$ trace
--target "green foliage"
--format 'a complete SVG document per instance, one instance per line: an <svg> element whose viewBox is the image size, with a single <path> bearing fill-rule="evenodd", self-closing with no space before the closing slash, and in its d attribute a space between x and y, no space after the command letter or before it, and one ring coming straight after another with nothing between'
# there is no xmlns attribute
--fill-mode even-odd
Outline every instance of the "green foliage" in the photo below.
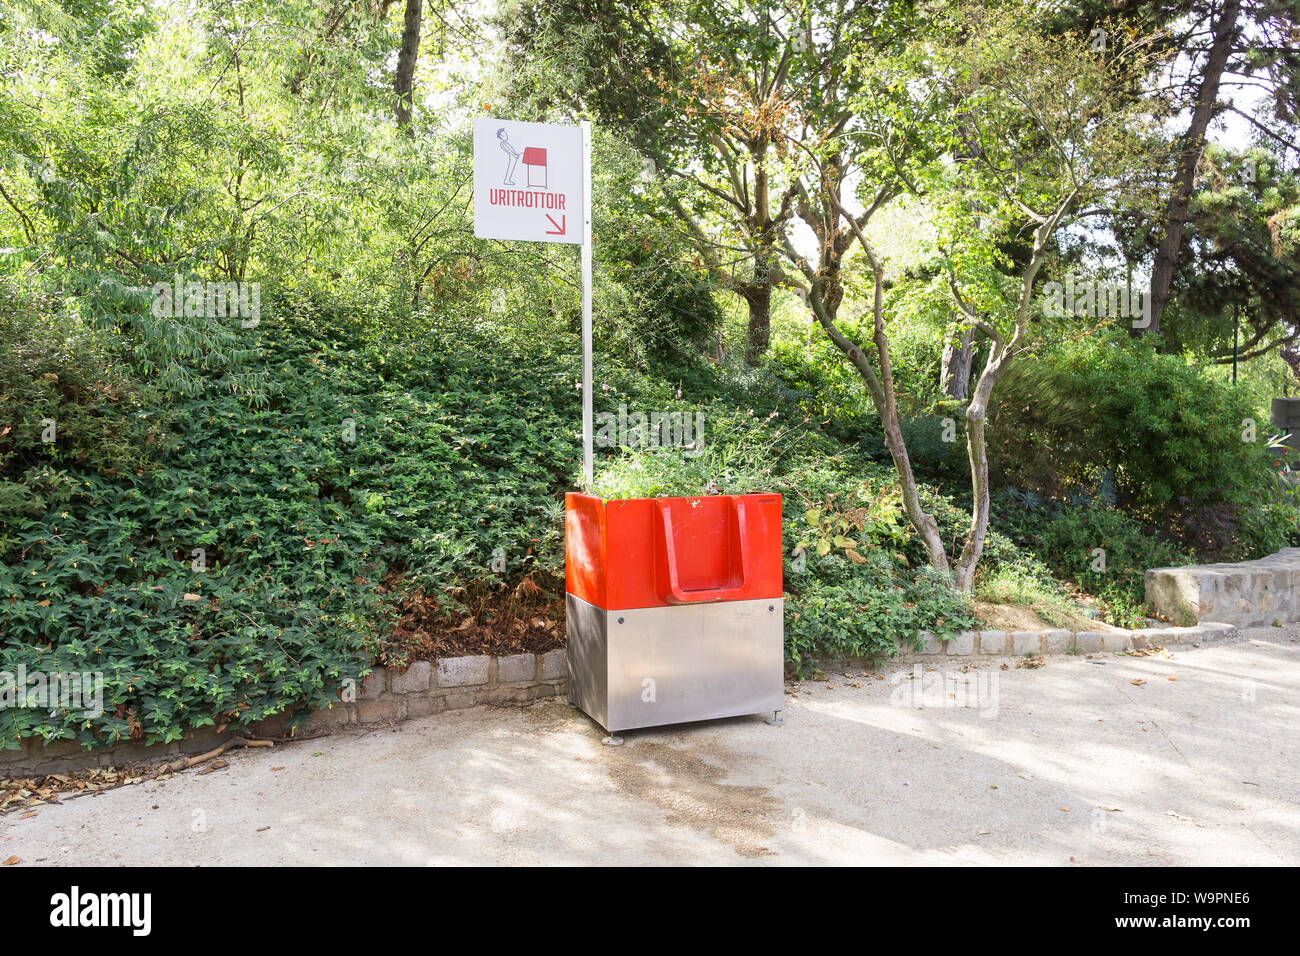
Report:
<svg viewBox="0 0 1300 956"><path fill-rule="evenodd" d="M6 744L33 733L99 746L134 736L150 741L175 739L186 729L217 723L245 726L274 713L327 705L369 669L388 620L377 585L396 574L453 605L464 582L486 577L498 548L513 576L535 573L553 582L562 569L561 534L554 503L575 457L577 404L564 363L535 364L498 345L499 366L483 369L474 357L489 346L468 324L444 323L422 340L366 346L265 322L249 335L254 369L272 375L280 387L266 407L256 407L228 389L213 389L175 404L171 429L153 467L134 472L63 461L57 450L20 477L32 503L0 512L0 605L5 608L0 670L91 671L105 675L106 713L93 719L74 712L5 711L0 730ZM435 347L453 335L468 351Z"/></svg>
<svg viewBox="0 0 1300 956"><path fill-rule="evenodd" d="M1275 354L1278 345L1294 338L1300 307L1300 179L1262 147L1238 155L1211 143L1203 156L1186 228L1189 238L1180 257L1174 283L1176 306L1162 322L1162 333L1171 351L1195 350L1221 363L1231 360L1235 317L1240 323L1239 343L1242 355ZM1149 229L1139 229L1129 243L1153 245L1159 240Z"/></svg>
<svg viewBox="0 0 1300 956"><path fill-rule="evenodd" d="M710 493L741 494L774 490L777 476L799 444L805 429L773 425L777 412L758 419L750 408L744 414L717 403L702 410L703 436L690 447L621 448L603 459L592 490L606 499L701 495ZM682 414L693 415L693 409L678 407Z"/></svg>
<svg viewBox="0 0 1300 956"><path fill-rule="evenodd" d="M0 477L12 476L34 466L47 466L51 461L84 464L100 470L114 468L129 471L145 466L151 425L160 416L148 407L157 401L138 386L123 362L112 354L107 337L66 313L46 314L43 302L22 297L7 287L0 287L0 340L7 344L0 351Z"/></svg>
<svg viewBox="0 0 1300 956"><path fill-rule="evenodd" d="M1042 619L1057 627L1070 627L1076 623L1080 609L1040 561L1030 560L1006 562L986 567L976 583L975 594L979 600L993 604L1017 606L1031 609Z"/></svg>
<svg viewBox="0 0 1300 956"><path fill-rule="evenodd" d="M787 606L786 627L787 657L796 673L806 674L820 659L842 657L890 657L904 649L904 643L919 647L923 629L943 635L977 626L968 596L953 590L950 581L927 566L914 569L901 568L886 549L869 551L861 565L839 556L828 556L817 561L810 560L804 573L786 577L791 599Z"/></svg>
<svg viewBox="0 0 1300 956"><path fill-rule="evenodd" d="M817 557L823 557L837 551L854 563L862 564L867 561L859 552L859 542L865 539L869 544L895 550L905 541L909 534L897 488L884 487L866 504L853 507L840 507L833 496L820 507L808 509L804 514L807 530L796 545L796 554L806 554L810 548Z"/></svg>
<svg viewBox="0 0 1300 956"><path fill-rule="evenodd" d="M1157 352L1152 341L1102 332L1060 344L1014 364L999 388L996 410L990 419L990 453L1000 483L1060 499L1078 488L1112 487L1116 503L1203 555L1221 555L1230 560L1263 553L1277 544L1277 536L1250 514L1262 503L1277 500L1277 490L1264 449L1268 430L1245 394L1215 381L1182 358Z"/></svg>
<svg viewBox="0 0 1300 956"><path fill-rule="evenodd" d="M1107 620L1120 627L1142 626L1146 571L1153 568L1177 566L1196 562L1194 554L1121 510L1098 500L1081 496L1069 502L1053 502L1034 494L1009 491L1001 495L995 512L999 530L1042 559L1053 574L1070 581L1099 599Z"/></svg>
<svg viewBox="0 0 1300 956"><path fill-rule="evenodd" d="M817 422L823 432L845 442L857 442L865 429L879 429L877 416L858 374L844 362L841 354L832 346L822 330L804 325L799 335L779 335L774 338L767 357L767 368L779 383L787 399L797 404L800 415Z"/></svg>
<svg viewBox="0 0 1300 956"><path fill-rule="evenodd" d="M964 431L965 417L959 406L955 402L947 414L924 414L905 417L899 423L916 478L946 487L961 488L969 483L970 468ZM885 444L883 431L877 428L863 435L861 441L864 451L875 461L885 464L892 460Z"/></svg>

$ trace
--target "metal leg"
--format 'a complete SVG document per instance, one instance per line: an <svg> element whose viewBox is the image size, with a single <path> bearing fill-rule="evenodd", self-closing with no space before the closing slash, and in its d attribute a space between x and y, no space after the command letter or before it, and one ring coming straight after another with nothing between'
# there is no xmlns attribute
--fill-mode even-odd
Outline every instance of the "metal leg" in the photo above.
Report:
<svg viewBox="0 0 1300 956"><path fill-rule="evenodd" d="M774 711L772 717L765 719L765 723L770 726L780 727L784 725L785 721L781 715L782 711Z"/></svg>
<svg viewBox="0 0 1300 956"><path fill-rule="evenodd" d="M602 739L602 744L612 747L622 746L624 742L624 738L612 732L610 734Z"/></svg>

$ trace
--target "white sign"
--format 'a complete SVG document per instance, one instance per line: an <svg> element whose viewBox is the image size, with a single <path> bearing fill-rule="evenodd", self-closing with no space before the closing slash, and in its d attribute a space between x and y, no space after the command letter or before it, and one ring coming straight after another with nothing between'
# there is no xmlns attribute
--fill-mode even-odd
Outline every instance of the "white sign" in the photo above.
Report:
<svg viewBox="0 0 1300 956"><path fill-rule="evenodd" d="M474 232L480 238L582 244L584 234L584 185L585 173L582 128L481 118L474 121Z"/></svg>

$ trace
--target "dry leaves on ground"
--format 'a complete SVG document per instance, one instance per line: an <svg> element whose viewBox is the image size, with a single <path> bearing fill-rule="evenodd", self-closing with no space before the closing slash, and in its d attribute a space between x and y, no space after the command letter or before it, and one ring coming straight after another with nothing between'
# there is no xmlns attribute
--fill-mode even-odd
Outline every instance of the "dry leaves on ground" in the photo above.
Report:
<svg viewBox="0 0 1300 956"><path fill-rule="evenodd" d="M1145 657L1158 656L1167 659L1172 659L1173 654L1160 645L1153 645L1153 646L1142 648L1134 648L1121 652L1124 656Z"/></svg>
<svg viewBox="0 0 1300 956"><path fill-rule="evenodd" d="M0 813L41 805L58 803L61 795L77 794L115 788L121 786L139 783L146 778L142 774L122 771L112 768L98 768L89 770L64 774L51 774L0 781Z"/></svg>

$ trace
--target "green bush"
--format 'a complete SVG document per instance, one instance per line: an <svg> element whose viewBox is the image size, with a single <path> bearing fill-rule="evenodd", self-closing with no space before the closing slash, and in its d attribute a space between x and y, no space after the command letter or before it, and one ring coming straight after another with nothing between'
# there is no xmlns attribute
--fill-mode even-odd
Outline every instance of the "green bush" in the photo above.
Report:
<svg viewBox="0 0 1300 956"><path fill-rule="evenodd" d="M703 426L688 447L620 447L602 455L592 491L607 499L698 495L714 493L741 494L774 490L789 459L798 455L798 446L807 429L779 424L773 413L758 415L752 409L742 413L718 403L698 409L681 405L664 411L690 416L693 429L697 423Z"/></svg>
<svg viewBox="0 0 1300 956"><path fill-rule="evenodd" d="M900 420L900 427L914 473L918 480L934 483L961 493L969 494L970 468L964 429L965 422L964 411L954 403L953 407L944 414L929 414L910 416ZM862 435L862 448L871 459L885 465L892 465L892 459L885 444L883 431L878 427Z"/></svg>
<svg viewBox="0 0 1300 956"><path fill-rule="evenodd" d="M1069 503L1050 501L1035 495L1010 491L1000 495L993 510L998 529L1040 558L1054 575L1072 581L1099 599L1107 620L1118 626L1141 626L1145 596L1145 573L1148 569L1195 563L1195 554L1121 510L1094 499L1080 497Z"/></svg>
<svg viewBox="0 0 1300 956"><path fill-rule="evenodd" d="M842 657L891 657L903 650L903 642L919 648L921 631L926 630L946 636L953 632L973 628L977 623L968 597L952 589L950 580L927 566L903 568L887 550L868 550L865 564L856 564L845 557L834 555L818 559L809 558L803 573L787 568L786 582L790 597L786 612L787 659L797 674L807 673L820 659Z"/></svg>
<svg viewBox="0 0 1300 956"><path fill-rule="evenodd" d="M1062 499L1082 487L1112 494L1117 504L1202 555L1234 560L1263 553L1277 545L1280 525L1251 512L1279 497L1264 450L1268 425L1259 418L1246 393L1214 380L1178 356L1162 354L1148 338L1134 340L1117 333L1097 333L1018 360L999 385L990 424L990 454L997 484Z"/></svg>
<svg viewBox="0 0 1300 956"><path fill-rule="evenodd" d="M137 470L148 461L148 446L157 436L158 402L109 348L109 337L57 308L57 303L19 295L0 283L0 430L0 480L11 478L34 466L52 463L82 464L95 469Z"/></svg>
<svg viewBox="0 0 1300 956"><path fill-rule="evenodd" d="M562 530L554 515L578 448L572 368L494 344L500 363L487 369L473 358L489 349L467 323L447 323L423 340L372 345L332 339L267 321L249 335L257 357L248 367L273 379L276 390L260 408L216 382L192 398L173 401L172 426L147 469L95 468L53 450L22 475L10 476L33 500L0 512L0 605L4 608L0 671L103 672L106 712L94 718L69 710L6 709L0 716L0 741L12 748L22 736L75 739L92 748L131 738L172 741L191 728L215 724L245 726L272 714L326 706L372 665L390 620L378 585L419 586L452 609L465 582L495 578L492 561L500 553L513 580L532 573L555 588L562 568Z"/></svg>

